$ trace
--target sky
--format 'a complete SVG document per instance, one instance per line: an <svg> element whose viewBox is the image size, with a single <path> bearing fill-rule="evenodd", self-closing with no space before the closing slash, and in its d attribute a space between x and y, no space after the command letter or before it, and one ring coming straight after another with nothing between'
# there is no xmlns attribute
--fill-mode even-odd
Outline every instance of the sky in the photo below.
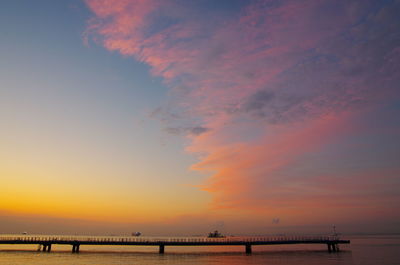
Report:
<svg viewBox="0 0 400 265"><path fill-rule="evenodd" d="M2 0L0 6L0 233L85 234L129 234L135 230L147 235L185 235L204 234L217 228L226 234L331 233L333 224L342 233L400 233L400 17L400 0L340 0L334 1L298 0L197 0L59 0Z"/></svg>

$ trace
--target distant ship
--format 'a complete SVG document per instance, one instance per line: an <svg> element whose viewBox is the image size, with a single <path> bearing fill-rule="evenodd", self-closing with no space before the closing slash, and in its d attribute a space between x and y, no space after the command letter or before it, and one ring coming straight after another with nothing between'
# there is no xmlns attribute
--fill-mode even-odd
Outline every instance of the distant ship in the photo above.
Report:
<svg viewBox="0 0 400 265"><path fill-rule="evenodd" d="M136 236L136 237L141 235L141 232L132 232L131 236L132 234L132 236Z"/></svg>
<svg viewBox="0 0 400 265"><path fill-rule="evenodd" d="M224 238L225 236L218 232L218 230L213 231L215 232L210 232L208 235L209 238Z"/></svg>

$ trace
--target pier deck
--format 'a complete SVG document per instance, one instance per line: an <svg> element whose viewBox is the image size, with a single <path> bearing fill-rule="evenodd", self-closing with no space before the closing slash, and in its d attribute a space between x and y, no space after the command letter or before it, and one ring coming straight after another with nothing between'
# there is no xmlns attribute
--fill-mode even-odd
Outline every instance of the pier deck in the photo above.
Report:
<svg viewBox="0 0 400 265"><path fill-rule="evenodd" d="M52 245L56 244L63 245L72 245L72 253L79 253L81 245L109 245L142 246L159 246L159 253L164 253L166 246L233 246L244 245L246 253L252 253L252 245L282 245L305 244L326 244L329 252L335 252L339 251L338 244L349 244L350 240L344 240L340 239L336 236L287 236L265 237L235 237L213 238L200 237L174 238L137 237L98 237L76 236L0 236L0 244L26 244L39 245L41 251L50 252Z"/></svg>

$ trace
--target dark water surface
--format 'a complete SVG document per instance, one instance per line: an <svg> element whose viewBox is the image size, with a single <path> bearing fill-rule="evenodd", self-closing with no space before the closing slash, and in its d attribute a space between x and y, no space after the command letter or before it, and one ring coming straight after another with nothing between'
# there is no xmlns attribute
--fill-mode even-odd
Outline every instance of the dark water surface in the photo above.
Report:
<svg viewBox="0 0 400 265"><path fill-rule="evenodd" d="M328 253L326 247L322 245L265 246L253 246L253 254L245 255L243 246L193 247L166 247L166 253L162 255L158 254L158 247L126 246L81 246L81 253L72 255L70 247L64 246L53 246L51 253L35 252L37 246L27 245L0 245L0 265L30 265L34 264L47 265L143 265L151 264L186 265L204 264L208 265L227 265L244 264L253 265L257 264L280 265L294 264L299 265L329 265L344 264L367 265L400 265L400 236L361 236L343 237L351 240L351 244L341 246L341 253Z"/></svg>

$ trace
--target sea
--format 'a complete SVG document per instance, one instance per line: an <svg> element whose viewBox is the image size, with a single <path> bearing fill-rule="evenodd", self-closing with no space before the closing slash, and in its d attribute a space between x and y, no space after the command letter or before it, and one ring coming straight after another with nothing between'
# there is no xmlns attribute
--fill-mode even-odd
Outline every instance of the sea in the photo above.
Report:
<svg viewBox="0 0 400 265"><path fill-rule="evenodd" d="M243 246L232 246L174 247L166 246L164 254L158 254L158 247L152 246L81 246L80 253L71 253L71 246L54 245L51 252L37 252L37 245L0 245L0 265L122 265L200 265L237 265L241 264L252 265L258 265L262 264L271 265L347 265L400 265L400 235L365 235L361 236L342 236L342 239L351 239L351 245L340 245L340 252L334 253L328 253L326 245L302 245L280 246L252 246L253 254L246 254Z"/></svg>

